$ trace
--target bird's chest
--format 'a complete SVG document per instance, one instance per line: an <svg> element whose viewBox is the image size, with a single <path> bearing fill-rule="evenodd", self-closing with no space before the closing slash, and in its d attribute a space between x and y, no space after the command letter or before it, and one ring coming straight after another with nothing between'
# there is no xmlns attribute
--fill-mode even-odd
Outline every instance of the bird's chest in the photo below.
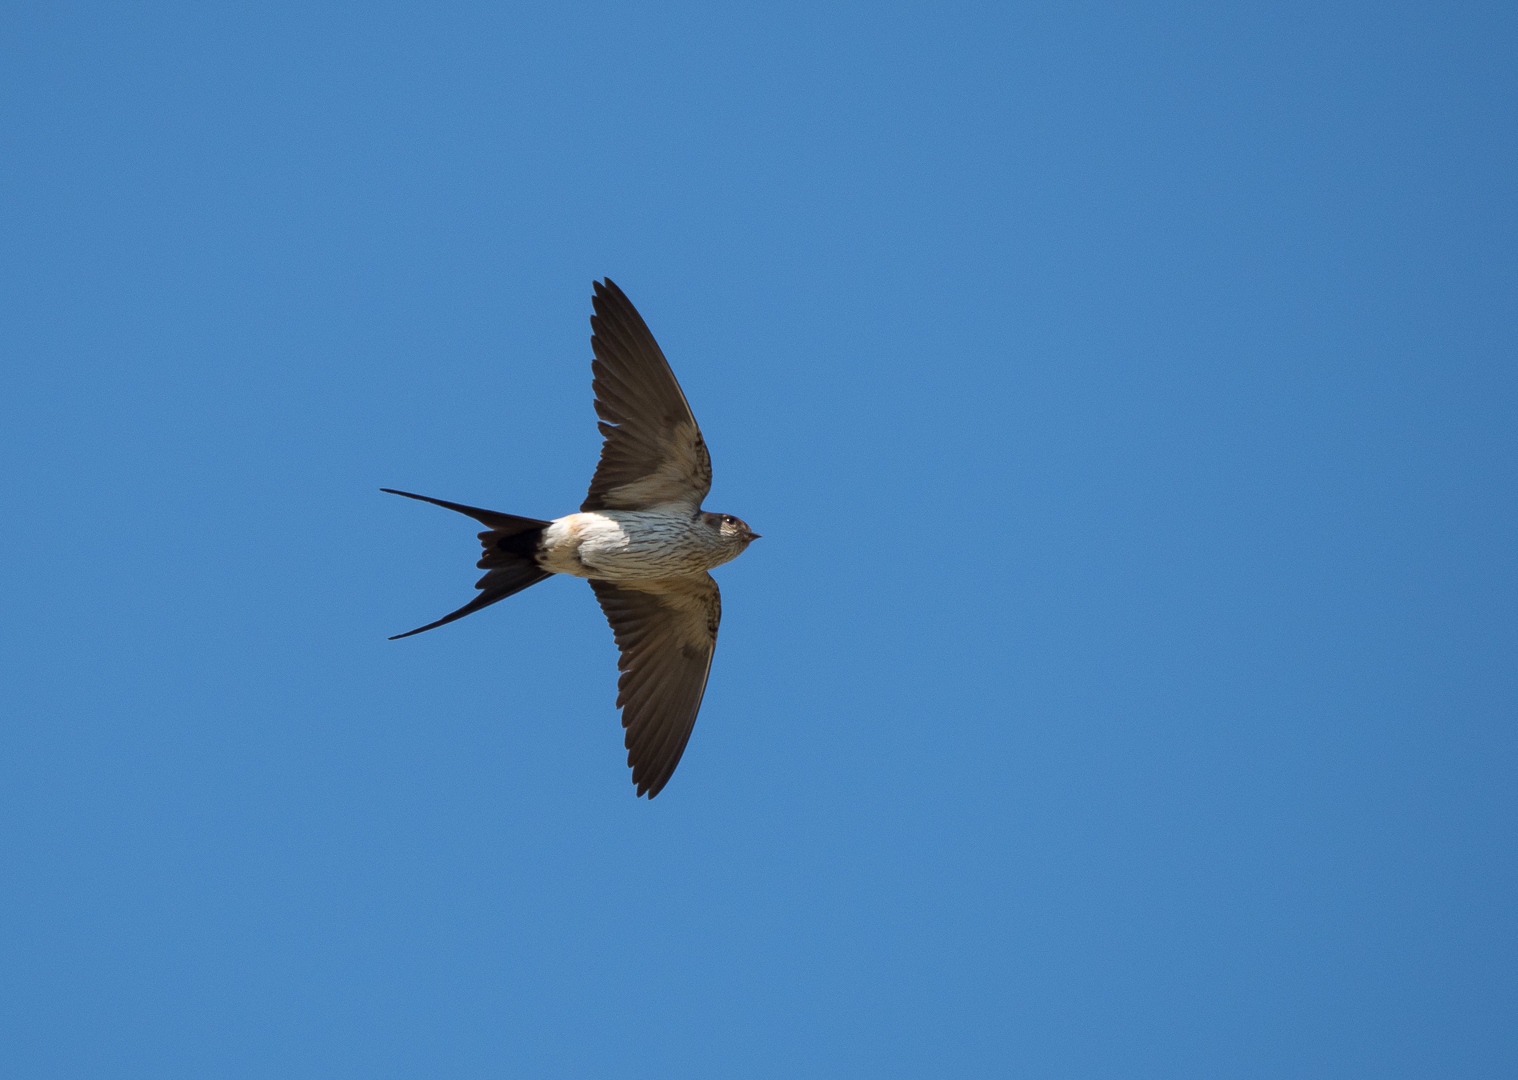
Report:
<svg viewBox="0 0 1518 1080"><path fill-rule="evenodd" d="M637 580L699 573L724 561L717 550L713 530L688 515L614 511L579 513L554 521L545 532L540 565L553 572L607 580Z"/></svg>

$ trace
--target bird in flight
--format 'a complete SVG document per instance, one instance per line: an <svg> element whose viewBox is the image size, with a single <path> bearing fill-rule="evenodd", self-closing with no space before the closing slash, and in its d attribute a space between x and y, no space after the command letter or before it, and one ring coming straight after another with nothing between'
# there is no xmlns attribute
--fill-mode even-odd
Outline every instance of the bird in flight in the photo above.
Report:
<svg viewBox="0 0 1518 1080"><path fill-rule="evenodd" d="M390 639L408 637L452 622L560 573L588 579L612 630L620 655L617 707L621 709L629 764L638 796L655 797L668 782L685 749L702 700L715 646L721 611L719 587L708 571L739 556L758 535L739 518L700 509L711 485L711 462L701 432L670 366L639 313L611 279L594 283L592 330L594 405L604 439L600 459L580 511L551 521L515 516L392 489L381 490L455 510L485 524L478 597L437 621Z"/></svg>

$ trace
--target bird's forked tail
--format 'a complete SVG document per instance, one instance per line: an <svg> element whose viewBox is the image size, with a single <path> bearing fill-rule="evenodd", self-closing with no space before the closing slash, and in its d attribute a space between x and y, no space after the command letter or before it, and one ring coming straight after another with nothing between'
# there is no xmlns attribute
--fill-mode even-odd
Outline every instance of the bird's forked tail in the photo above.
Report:
<svg viewBox="0 0 1518 1080"><path fill-rule="evenodd" d="M412 636L456 620L527 588L553 574L538 567L536 553L544 530L551 522L487 510L393 489L380 489L386 492L434 504L467 515L487 526L487 531L478 534L484 549L477 567L488 571L474 586L482 592L469 603L436 621L403 634L393 636L391 640Z"/></svg>

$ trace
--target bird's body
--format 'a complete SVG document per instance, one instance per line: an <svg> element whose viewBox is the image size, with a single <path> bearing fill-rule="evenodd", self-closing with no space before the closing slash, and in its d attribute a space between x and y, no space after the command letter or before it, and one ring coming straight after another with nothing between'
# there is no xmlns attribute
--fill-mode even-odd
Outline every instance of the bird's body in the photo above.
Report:
<svg viewBox="0 0 1518 1080"><path fill-rule="evenodd" d="M735 516L705 512L700 506L711 484L711 463L701 432L657 343L626 296L609 280L595 285L592 345L595 403L605 441L598 466L580 511L550 521L516 516L389 489L383 490L457 510L488 526L479 536L484 550L477 567L489 571L475 584L481 595L442 619L397 637L407 637L456 620L558 573L589 579L621 651L618 707L622 708L628 758L639 795L655 796L668 780L683 752L702 700L721 615L720 593L708 571L738 556L757 535Z"/></svg>
<svg viewBox="0 0 1518 1080"><path fill-rule="evenodd" d="M702 519L718 515L694 514L679 504L640 511L608 510L576 513L554 520L544 531L536 562L545 570L579 577L631 583L642 580L701 573L736 558L746 544L735 543Z"/></svg>

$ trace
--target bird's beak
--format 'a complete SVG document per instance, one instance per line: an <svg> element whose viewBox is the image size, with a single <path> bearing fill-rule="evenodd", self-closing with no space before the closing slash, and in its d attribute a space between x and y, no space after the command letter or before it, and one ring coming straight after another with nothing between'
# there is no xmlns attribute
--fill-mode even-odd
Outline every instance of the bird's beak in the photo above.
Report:
<svg viewBox="0 0 1518 1080"><path fill-rule="evenodd" d="M750 532L748 538L750 541L756 539L761 538L761 534Z"/></svg>

